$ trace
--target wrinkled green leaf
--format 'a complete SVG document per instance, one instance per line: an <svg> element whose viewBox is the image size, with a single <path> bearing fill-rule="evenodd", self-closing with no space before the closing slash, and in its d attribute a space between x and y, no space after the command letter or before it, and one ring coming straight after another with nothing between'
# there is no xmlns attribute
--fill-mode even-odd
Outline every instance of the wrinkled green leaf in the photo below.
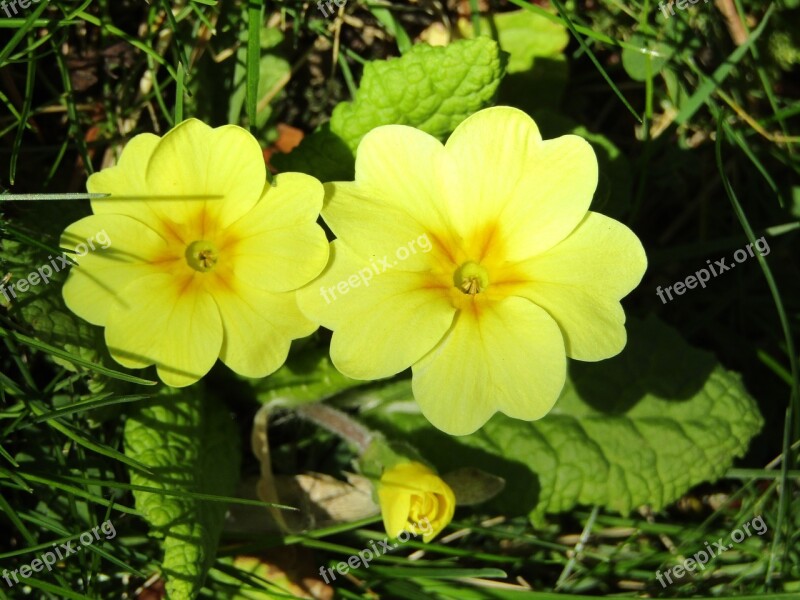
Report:
<svg viewBox="0 0 800 600"><path fill-rule="evenodd" d="M529 10L521 10L491 15L480 19L481 35L496 38L502 50L509 54L507 73L499 88L498 103L514 106L530 113L543 108L558 109L565 89L568 73L568 67L563 52L569 42L569 35L565 27ZM461 19L458 24L461 35L468 38L474 37L474 30L470 19Z"/></svg>
<svg viewBox="0 0 800 600"><path fill-rule="evenodd" d="M158 398L138 406L125 424L125 454L150 467L155 475L149 476L135 470L130 471L131 484L178 491L225 496L233 495L238 479L240 454L237 431L226 409L215 398L205 395L197 386L180 390L164 389ZM163 538L164 557L162 563L168 593L173 600L193 599L202 587L208 570L213 563L226 509L226 504L184 496L164 495L153 492L134 491L135 507L147 521L154 536Z"/></svg>
<svg viewBox="0 0 800 600"><path fill-rule="evenodd" d="M64 349L92 362L98 362L103 345L102 330L81 319L67 308L62 298L61 291L68 272L68 267L56 272L48 256L54 256L38 249L31 248L13 240L2 240L2 253L5 264L4 270L13 275L5 288L11 300L9 304L1 293L0 302L7 304L11 315L29 329L28 333L47 343ZM22 292L16 289L17 284L34 272L41 283ZM57 364L71 371L77 371L73 363L55 357ZM41 277L39 269L47 276L48 270L54 271L47 284ZM14 292L9 288L15 283ZM59 261L55 259L56 265L60 267Z"/></svg>
<svg viewBox="0 0 800 600"><path fill-rule="evenodd" d="M462 40L445 47L434 47L424 44L417 44L401 57L367 63L355 100L351 102L342 102L334 109L328 129L319 131L309 136L290 154L273 156L272 163L280 170L301 170L325 180L330 173L316 168L315 161L332 146L327 152L340 165L335 174L343 179L352 178L354 163L352 154L365 134L373 128L388 124L403 124L413 126L442 139L469 115L489 105L494 98L504 71L498 44L490 39L482 37L472 40ZM348 147L352 153L345 159L341 145ZM333 146L331 135L341 139L339 147Z"/></svg>
<svg viewBox="0 0 800 600"><path fill-rule="evenodd" d="M58 241L62 230L73 220L77 220L83 216L77 205L66 203L63 209L55 212L45 202L39 203L29 203L14 227L22 231L36 231L35 240L45 247L39 247L9 237L0 241L0 278L9 272L12 277L5 285L5 293L0 293L0 305L7 306L11 316L28 328L23 332L71 352L87 360L97 361L102 353L102 330L87 323L68 310L60 293L69 271L57 258ZM37 285L31 286L25 291L19 291L16 286L32 273L36 275ZM60 366L72 371L76 370L75 366L61 359L55 359ZM10 289L13 283L14 291Z"/></svg>
<svg viewBox="0 0 800 600"><path fill-rule="evenodd" d="M334 110L331 120L331 130L339 135L353 151L365 134L377 126L396 123L410 125L441 138L453 131L458 124L471 114L486 106L492 101L503 73L498 45L492 39L480 38L473 40L462 40L445 47L434 47L423 44L416 45L401 58L372 62L367 65L356 97L353 102L340 103Z"/></svg>
<svg viewBox="0 0 800 600"><path fill-rule="evenodd" d="M391 437L405 437L442 471L470 465L506 479L506 489L491 503L495 509L508 514L527 513L537 523L548 513L566 512L578 505L598 505L624 514L643 504L660 510L699 483L718 479L745 450L764 424L755 402L742 385L740 376L721 367L709 353L690 347L673 329L654 319L629 322L629 343L621 355L600 363L571 363L570 378L554 409L542 420L528 423L497 415L483 428L470 436L450 437L434 429L417 410L406 381L405 399L393 399L363 413L365 420Z"/></svg>

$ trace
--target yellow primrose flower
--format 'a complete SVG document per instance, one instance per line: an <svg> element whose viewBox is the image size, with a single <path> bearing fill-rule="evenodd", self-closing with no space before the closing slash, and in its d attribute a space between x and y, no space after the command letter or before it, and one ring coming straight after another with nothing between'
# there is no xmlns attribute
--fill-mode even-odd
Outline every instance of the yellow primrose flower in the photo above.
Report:
<svg viewBox="0 0 800 600"><path fill-rule="evenodd" d="M291 340L311 334L318 326L303 315L297 306L295 290L315 278L328 260L328 245L324 232L316 222L325 191L315 178L293 172L281 175L269 186L261 148L253 136L236 125L212 128L192 118L180 124L162 138L148 133L136 136L126 146L117 165L90 176L87 187L91 193L111 193L111 197L91 201L94 214L70 225L62 235L62 247L75 249L76 241L90 239L103 229L111 241L109 249L93 251L78 259L62 291L68 307L85 320L105 328L105 340L114 359L128 368L142 368L155 363L161 380L174 387L189 385L207 373L218 358L241 376L262 377L274 371L285 361Z"/></svg>
<svg viewBox="0 0 800 600"><path fill-rule="evenodd" d="M626 344L625 316L619 301L637 286L646 268L646 257L639 239L625 225L588 209L597 184L598 170L595 153L587 142L574 134L543 141L536 125L526 114L508 106L482 110L460 123L445 145L420 130L400 125L380 126L366 135L357 150L355 182L326 183L326 203L321 214L337 238L331 245L332 260L320 278L298 293L301 310L333 331L330 356L340 372L357 379L387 378L411 366L413 393L424 415L438 428L453 435L473 433L497 411L526 421L541 418L552 408L565 382L566 357L594 362L618 354Z"/></svg>
<svg viewBox="0 0 800 600"><path fill-rule="evenodd" d="M404 530L414 534L422 534L423 541L427 543L439 534L452 520L456 502L455 496L451 488L429 468L418 462L399 463L383 472L377 491L385 529L389 538L397 538Z"/></svg>

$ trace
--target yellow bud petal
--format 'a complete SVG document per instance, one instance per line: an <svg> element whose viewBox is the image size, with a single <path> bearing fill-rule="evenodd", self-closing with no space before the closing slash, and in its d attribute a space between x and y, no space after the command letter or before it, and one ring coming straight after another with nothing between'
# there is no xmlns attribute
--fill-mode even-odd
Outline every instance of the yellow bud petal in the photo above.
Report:
<svg viewBox="0 0 800 600"><path fill-rule="evenodd" d="M405 530L415 535L422 535L423 541L428 542L438 535L451 521L455 510L455 496L451 488L429 468L419 462L409 462L396 465L388 469L383 473L378 489L378 495L385 528L389 537L396 538Z"/></svg>

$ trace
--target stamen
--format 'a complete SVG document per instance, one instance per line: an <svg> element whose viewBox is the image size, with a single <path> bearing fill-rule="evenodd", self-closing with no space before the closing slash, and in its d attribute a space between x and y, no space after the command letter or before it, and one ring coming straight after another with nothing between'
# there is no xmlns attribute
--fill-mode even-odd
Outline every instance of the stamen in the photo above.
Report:
<svg viewBox="0 0 800 600"><path fill-rule="evenodd" d="M454 274L454 283L464 294L475 295L485 290L489 284L489 279L487 270L481 265L472 261L468 261L459 267Z"/></svg>
<svg viewBox="0 0 800 600"><path fill-rule="evenodd" d="M219 254L216 246L211 242L204 240L199 240L191 243L186 250L185 255L188 266L199 272L207 272L214 269L219 259Z"/></svg>

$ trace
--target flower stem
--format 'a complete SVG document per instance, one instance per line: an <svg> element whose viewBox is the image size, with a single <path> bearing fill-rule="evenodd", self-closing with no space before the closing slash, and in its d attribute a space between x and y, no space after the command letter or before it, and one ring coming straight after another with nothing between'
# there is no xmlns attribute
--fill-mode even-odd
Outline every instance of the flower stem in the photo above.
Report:
<svg viewBox="0 0 800 600"><path fill-rule="evenodd" d="M356 446L360 454L366 451L376 434L371 431L353 419L344 412L321 403L299 405L295 410L299 416L335 434Z"/></svg>

